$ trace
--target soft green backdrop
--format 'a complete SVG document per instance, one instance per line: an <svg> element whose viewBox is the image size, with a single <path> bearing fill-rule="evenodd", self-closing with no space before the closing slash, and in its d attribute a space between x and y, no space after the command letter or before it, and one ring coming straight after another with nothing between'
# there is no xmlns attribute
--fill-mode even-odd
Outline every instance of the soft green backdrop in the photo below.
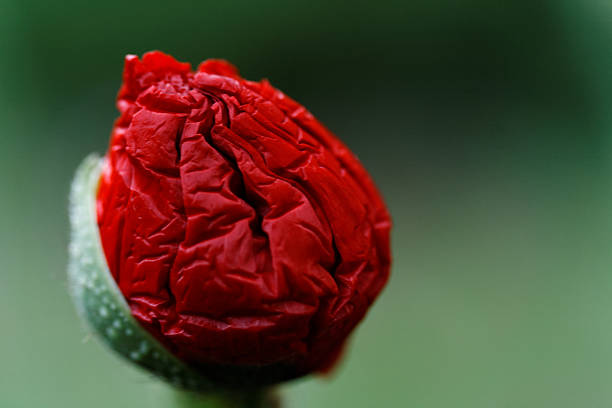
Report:
<svg viewBox="0 0 612 408"><path fill-rule="evenodd" d="M71 1L1 0L0 5L0 408L94 407L171 408L169 390L118 359L86 336L75 316L66 291L67 194L73 171L86 153L105 150L115 111L114 102L125 54L160 49L195 64L207 57L229 58L251 80L264 77L309 108L357 153L383 190L394 219L394 268L389 286L356 333L344 363L331 379L307 379L285 387L286 407L595 408L612 406L612 65L612 4L607 0L462 0L261 2L253 1Z"/></svg>

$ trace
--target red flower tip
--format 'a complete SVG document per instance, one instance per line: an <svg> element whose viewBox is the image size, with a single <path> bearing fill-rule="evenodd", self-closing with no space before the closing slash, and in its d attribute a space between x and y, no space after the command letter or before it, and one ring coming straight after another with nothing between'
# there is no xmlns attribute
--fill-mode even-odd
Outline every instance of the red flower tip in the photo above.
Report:
<svg viewBox="0 0 612 408"><path fill-rule="evenodd" d="M200 72L214 75L218 75L232 78L237 79L239 78L239 72L237 68L232 64L224 60L216 59L208 59L200 64L198 67L198 72Z"/></svg>

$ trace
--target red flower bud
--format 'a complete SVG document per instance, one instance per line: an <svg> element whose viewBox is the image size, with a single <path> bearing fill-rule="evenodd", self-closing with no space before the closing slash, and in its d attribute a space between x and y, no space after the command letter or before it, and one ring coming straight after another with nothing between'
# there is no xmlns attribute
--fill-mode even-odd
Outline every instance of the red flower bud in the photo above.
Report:
<svg viewBox="0 0 612 408"><path fill-rule="evenodd" d="M264 384L331 367L351 330L358 324L388 279L390 259L389 237L390 219L384 204L370 177L350 151L303 107L267 83L243 80L231 64L217 60L204 61L196 71L160 52L150 52L140 60L135 56L127 56L118 105L121 115L115 124L97 196L98 225L109 269L137 321L177 357L211 378L226 382L240 382L243 374Z"/></svg>

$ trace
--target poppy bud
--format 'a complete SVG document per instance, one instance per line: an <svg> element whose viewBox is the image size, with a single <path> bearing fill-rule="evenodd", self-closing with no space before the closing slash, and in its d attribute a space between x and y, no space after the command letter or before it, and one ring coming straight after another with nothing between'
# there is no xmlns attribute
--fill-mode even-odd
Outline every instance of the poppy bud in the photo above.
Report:
<svg viewBox="0 0 612 408"><path fill-rule="evenodd" d="M161 376L186 387L202 389L211 384L235 387L266 385L331 368L351 331L362 319L388 279L390 260L390 218L379 193L357 158L307 110L265 81L253 82L242 79L235 68L225 61L207 60L193 73L190 66L160 52L149 52L141 59L127 55L118 104L120 115L113 128L109 150L104 159L91 158L82 166L72 187L72 214L71 281L78 307L102 337L118 351Z"/></svg>

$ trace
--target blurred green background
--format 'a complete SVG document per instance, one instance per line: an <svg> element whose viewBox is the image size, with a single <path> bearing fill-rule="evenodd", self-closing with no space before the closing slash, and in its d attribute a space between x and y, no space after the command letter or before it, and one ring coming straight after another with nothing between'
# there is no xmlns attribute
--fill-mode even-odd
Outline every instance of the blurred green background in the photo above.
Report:
<svg viewBox="0 0 612 408"><path fill-rule="evenodd" d="M354 337L344 362L331 379L304 379L283 388L287 407L524 407L612 407L612 167L612 52L612 4L607 0L524 0L507 1L463 0L259 2L245 1L190 2L1 0L0 11L0 408L62 407L172 407L172 395L166 387L113 356L86 335L76 317L66 291L67 195L74 168L90 151L104 152L116 112L114 104L125 54L160 49L194 65L207 57L227 58L250 80L264 77L309 108L356 152L379 184L394 217L394 264L391 282Z"/></svg>

